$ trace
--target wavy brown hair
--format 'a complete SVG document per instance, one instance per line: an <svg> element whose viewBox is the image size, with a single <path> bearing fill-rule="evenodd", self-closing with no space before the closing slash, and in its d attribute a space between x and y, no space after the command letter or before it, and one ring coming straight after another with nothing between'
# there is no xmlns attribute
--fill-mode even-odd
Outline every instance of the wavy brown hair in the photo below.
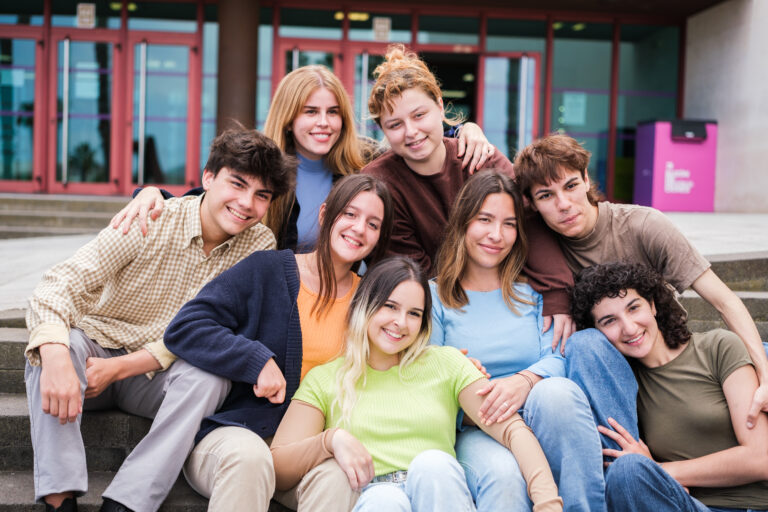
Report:
<svg viewBox="0 0 768 512"><path fill-rule="evenodd" d="M604 298L626 297L627 290L634 290L647 301L655 305L657 324L667 346L673 349L690 340L691 333L687 326L687 313L677 301L673 290L655 270L643 265L617 262L597 265L583 269L576 278L572 294L571 310L578 329L595 327L592 308Z"/></svg>
<svg viewBox="0 0 768 512"><path fill-rule="evenodd" d="M343 178L336 183L326 199L324 213L319 228L317 243L315 250L320 283L317 298L311 309L312 314L322 315L329 308L336 296L336 282L331 252L331 232L335 223L353 199L362 192L373 192L380 198L383 204L384 215L379 230L379 240L366 260L372 265L384 257L389 243L393 224L393 206L391 196L384 182L372 175L351 175ZM353 266L352 271L357 270L359 262Z"/></svg>
<svg viewBox="0 0 768 512"><path fill-rule="evenodd" d="M362 149L357 136L352 105L348 96L339 79L326 67L319 65L312 65L299 68L286 75L280 82L273 96L263 132L274 141L285 153L296 154L295 141L291 130L293 122L310 97L317 89L324 88L332 92L337 99L342 123L341 133L337 141L323 160L333 174L343 176L357 172L363 167ZM278 248L284 248L287 224L295 199L295 190L271 203L263 222L277 237Z"/></svg>
<svg viewBox="0 0 768 512"><path fill-rule="evenodd" d="M406 49L403 44L389 45L384 61L375 68L373 75L376 79L370 93L368 105L371 118L380 125L382 112L386 108L389 112L393 111L395 102L405 91L416 87L437 103L441 103L442 93L438 81L422 59L415 53ZM456 125L463 121L463 116L450 113L449 105L444 108L443 121L450 125Z"/></svg>
<svg viewBox="0 0 768 512"><path fill-rule="evenodd" d="M469 224L475 219L488 195L499 193L506 194L512 198L517 222L517 237L509 253L500 264L498 269L503 297L510 310L516 313L515 302L532 303L528 300L523 299L516 294L514 286L518 280L527 256L527 240L523 228L523 203L521 195L511 178L499 172L489 170L476 173L467 181L459 192L450 213L445 238L438 252L436 285L440 299L447 308L458 309L468 304L468 296L460 283L465 274L468 260L465 238Z"/></svg>

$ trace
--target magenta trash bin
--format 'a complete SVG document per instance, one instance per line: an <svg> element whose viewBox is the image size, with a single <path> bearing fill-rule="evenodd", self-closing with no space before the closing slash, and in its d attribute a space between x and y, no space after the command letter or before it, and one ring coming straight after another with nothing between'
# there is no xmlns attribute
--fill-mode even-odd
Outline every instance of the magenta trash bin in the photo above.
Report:
<svg viewBox="0 0 768 512"><path fill-rule="evenodd" d="M637 129L634 183L634 203L653 207L665 211L713 212L714 203L715 169L716 158L717 130L717 121L676 120L678 121L652 121L639 124Z"/></svg>

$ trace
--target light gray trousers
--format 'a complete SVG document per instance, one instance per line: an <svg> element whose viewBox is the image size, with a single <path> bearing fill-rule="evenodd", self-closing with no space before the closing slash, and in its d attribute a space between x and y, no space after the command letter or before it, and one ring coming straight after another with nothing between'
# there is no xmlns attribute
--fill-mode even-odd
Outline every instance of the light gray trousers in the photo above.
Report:
<svg viewBox="0 0 768 512"><path fill-rule="evenodd" d="M159 508L175 482L191 449L203 418L213 413L223 402L232 384L228 380L208 373L182 360L176 360L167 371L157 373L151 380L141 375L113 383L98 397L84 401L84 411L116 407L128 413L154 419L150 431L128 456L103 495L121 503L137 512L152 512ZM75 423L59 424L58 419L42 412L40 393L41 368L26 363L25 377L30 416L34 459L35 498L39 501L48 494L71 491L80 496L87 491L87 473L85 451L80 429L81 414ZM109 358L125 354L124 350L105 349L91 340L80 329L72 328L70 335L70 354L84 394L87 382L85 374L87 357ZM104 432L104 437L118 436L119 432Z"/></svg>

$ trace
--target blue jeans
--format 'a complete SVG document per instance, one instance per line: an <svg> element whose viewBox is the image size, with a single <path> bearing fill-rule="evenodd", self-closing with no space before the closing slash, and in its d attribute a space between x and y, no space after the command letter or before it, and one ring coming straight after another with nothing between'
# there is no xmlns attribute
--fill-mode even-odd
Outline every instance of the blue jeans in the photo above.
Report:
<svg viewBox="0 0 768 512"><path fill-rule="evenodd" d="M606 497L609 510L619 512L731 512L743 512L751 509L741 509L708 507L689 495L681 485L657 464L646 457L632 453L620 457L609 466L606 475Z"/></svg>
<svg viewBox="0 0 768 512"><path fill-rule="evenodd" d="M475 510L471 495L467 487L464 472L454 457L440 450L426 450L415 457L409 466L406 481L401 483L372 483L363 488L361 495L352 512L441 512L445 511L470 512Z"/></svg>
<svg viewBox="0 0 768 512"><path fill-rule="evenodd" d="M600 512L605 510L604 487L600 441L586 398L580 389L566 378L552 377L543 380L536 384L529 395L521 414L538 439L547 458L567 511L589 511ZM509 450L476 427L469 427L458 434L456 446L457 457L465 471L469 488L480 512L499 510L500 504L507 510L531 510L532 504L527 494L527 488L515 458Z"/></svg>
<svg viewBox="0 0 768 512"><path fill-rule="evenodd" d="M595 422L599 425L608 426L607 418L611 417L624 427L635 439L639 438L637 407L636 403L638 386L631 368L627 360L599 330L591 328L574 333L568 340L566 347L566 369L567 377L577 384L584 392L592 409ZM610 438L600 435L603 448L619 449L620 447ZM764 343L764 348L768 355L768 344Z"/></svg>

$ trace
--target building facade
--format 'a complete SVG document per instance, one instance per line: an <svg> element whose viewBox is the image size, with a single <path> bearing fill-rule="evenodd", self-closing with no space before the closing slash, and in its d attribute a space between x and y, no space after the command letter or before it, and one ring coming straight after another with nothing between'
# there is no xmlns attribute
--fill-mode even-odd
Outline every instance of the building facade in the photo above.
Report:
<svg viewBox="0 0 768 512"><path fill-rule="evenodd" d="M366 117L372 74L390 43L399 42L420 53L442 82L445 100L454 110L479 123L496 146L508 156L540 135L560 130L577 138L594 154L588 172L610 199L631 201L637 123L645 120L681 117L684 113L685 17L660 10L656 14L560 10L556 8L523 9L505 4L473 6L458 4L349 2L342 4L284 0L249 3L248 15L236 22L219 20L224 1L159 1L101 0L84 3L66 0L5 1L0 10L0 191L124 195L143 184L156 184L177 192L199 184L209 145L217 130L217 104L227 85L237 78L229 70L220 80L220 64L239 48L219 48L221 31L238 30L252 35L242 39L256 59L239 74L255 81L254 112L239 119L263 127L273 89L286 72L307 64L325 64L338 75L353 101L360 133L380 138L378 127Z"/></svg>

